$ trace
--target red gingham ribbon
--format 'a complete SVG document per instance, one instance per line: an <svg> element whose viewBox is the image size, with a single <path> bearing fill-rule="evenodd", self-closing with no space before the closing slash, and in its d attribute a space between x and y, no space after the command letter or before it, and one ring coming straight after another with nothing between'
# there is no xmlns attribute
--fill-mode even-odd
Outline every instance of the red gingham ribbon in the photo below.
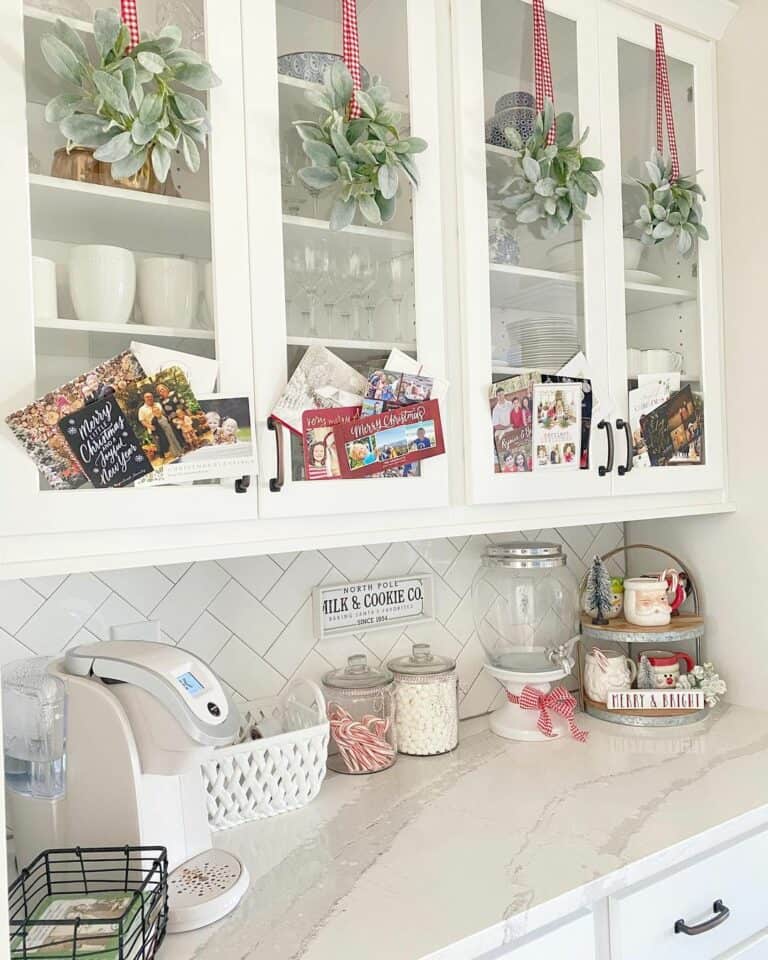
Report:
<svg viewBox="0 0 768 960"><path fill-rule="evenodd" d="M362 89L359 48L359 38L357 18L357 5L356 0L342 0L342 37L343 59L351 75L353 82L353 88L355 92ZM362 112L353 95L350 105L350 118L359 118Z"/></svg>
<svg viewBox="0 0 768 960"><path fill-rule="evenodd" d="M666 114L666 125L672 169L672 180L676 181L680 176L678 154L672 109L670 87L667 62L664 45L663 30L661 24L655 24L656 100L657 149L662 156L664 152L664 118Z"/></svg>
<svg viewBox="0 0 768 960"><path fill-rule="evenodd" d="M546 18L544 0L533 0L532 4L533 18L534 68L536 108L539 112L543 111L545 99L550 99L554 104L554 97ZM547 144L554 144L556 137L556 125L554 121L547 137Z"/></svg>
<svg viewBox="0 0 768 960"><path fill-rule="evenodd" d="M566 719L571 736L578 741L584 743L588 737L588 732L580 729L574 721L576 702L575 698L563 687L558 687L546 694L535 687L527 684L523 689L522 693L518 696L507 691L507 697L510 702L519 705L522 710L538 710L539 714L537 725L538 729L547 737L554 737L552 721L549 713L550 709Z"/></svg>
<svg viewBox="0 0 768 960"><path fill-rule="evenodd" d="M138 17L136 5L136 0L121 0L121 18L123 22L128 28L130 36L130 40L129 49L137 45L140 40Z"/></svg>

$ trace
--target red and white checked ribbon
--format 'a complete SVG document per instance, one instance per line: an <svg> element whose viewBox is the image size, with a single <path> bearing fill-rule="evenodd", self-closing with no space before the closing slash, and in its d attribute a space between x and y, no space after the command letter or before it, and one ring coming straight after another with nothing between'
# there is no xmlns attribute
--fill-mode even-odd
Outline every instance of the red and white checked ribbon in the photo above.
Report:
<svg viewBox="0 0 768 960"><path fill-rule="evenodd" d="M532 4L533 20L534 70L536 105L537 112L542 112L546 98L554 102L553 86L544 0L533 0ZM556 137L556 125L554 121L547 136L547 144L554 144Z"/></svg>
<svg viewBox="0 0 768 960"><path fill-rule="evenodd" d="M357 17L357 5L356 0L342 0L342 41L343 59L352 77L354 91L356 92L362 89L359 47L359 37ZM350 118L360 118L361 110L353 94L349 110Z"/></svg>
<svg viewBox="0 0 768 960"><path fill-rule="evenodd" d="M123 22L128 28L130 36L130 40L129 49L137 45L140 40L138 17L136 5L136 0L121 0L121 18Z"/></svg>
<svg viewBox="0 0 768 960"><path fill-rule="evenodd" d="M663 30L661 25L657 23L655 27L656 94L656 109L657 149L660 154L664 154L664 118L666 114L666 124L672 170L671 175L672 181L678 180L680 175L679 166L679 160L672 108L668 68L664 45Z"/></svg>
<svg viewBox="0 0 768 960"><path fill-rule="evenodd" d="M580 729L574 721L574 715L576 707L576 700L564 687L558 687L546 694L532 685L526 685L523 689L522 693L518 696L507 691L507 697L510 702L519 705L522 710L538 710L539 714L537 725L538 729L547 737L554 737L552 719L549 714L550 710L566 719L571 736L578 741L584 743L588 737L588 732Z"/></svg>

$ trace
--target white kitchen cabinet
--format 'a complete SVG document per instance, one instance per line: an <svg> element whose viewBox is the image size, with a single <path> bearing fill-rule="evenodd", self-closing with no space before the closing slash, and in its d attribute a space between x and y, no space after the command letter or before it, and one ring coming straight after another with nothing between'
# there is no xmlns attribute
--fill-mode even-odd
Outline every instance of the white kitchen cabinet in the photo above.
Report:
<svg viewBox="0 0 768 960"><path fill-rule="evenodd" d="M583 152L603 158L602 195L589 201L590 221L570 225L553 238L539 240L527 226L515 227L520 262L495 263L487 236L502 209L500 193L511 159L503 146L488 143L497 100L504 92L533 89L531 6L527 0L469 0L454 7L454 51L463 347L467 500L476 504L545 500L576 501L587 498L627 498L671 495L683 504L693 491L710 491L714 500L724 493L724 438L717 172L715 42L664 25L682 173L700 171L699 182L707 195L705 221L710 237L691 258L678 257L669 243L645 252L641 263L624 263L622 236L629 235L640 204L628 178L641 175L655 143L654 19L605 0L546 0L556 110L573 112L578 131L591 127ZM586 354L599 411L593 419L588 471L535 470L531 473L494 473L488 410L490 384L525 369L542 369L542 345L536 341L537 320ZM636 386L637 371L628 369L628 348L665 350L683 355L682 383L704 397L705 464L634 468L628 444L628 389Z"/></svg>
<svg viewBox="0 0 768 960"><path fill-rule="evenodd" d="M418 358L427 372L445 377L445 315L443 297L443 248L438 111L440 91L437 66L436 0L378 0L358 5L361 63L372 75L381 74L404 125L429 142L428 150L417 157L422 183L417 191L401 183L394 220L378 228L358 222L340 233L331 233L328 224L331 202L325 194L311 197L296 172L309 164L291 121L314 118L318 111L304 97L313 84L277 72L277 57L299 50L341 50L340 3L308 0L271 0L244 6L245 90L251 266L253 274L252 311L260 322L255 364L259 443L262 466L259 482L260 514L265 517L341 514L446 505L448 501L448 461L443 457L422 463L420 478L390 478L373 484L338 480L305 482L300 438L279 425L269 431L266 421L293 370L309 344L322 343L362 371L383 363L394 346Z"/></svg>
<svg viewBox="0 0 768 960"><path fill-rule="evenodd" d="M176 195L158 195L50 177L53 151L65 143L57 127L44 120L44 104L63 88L42 57L39 40L52 29L55 15L19 1L2 4L0 27L6 51L0 64L3 92L0 123L2 127L3 239L4 342L0 357L3 417L139 340L218 360L220 391L236 395L253 394L252 344L247 229L241 206L245 190L240 9L239 0L211 0L204 5L204 34L197 41L224 80L208 97L215 131L198 175L189 174L179 158L171 165ZM89 487L63 493L45 489L35 465L4 425L0 433L0 537L115 530L138 526L155 529L222 519L244 521L258 516L255 490L239 497L232 481L152 490L94 490ZM199 308L192 327L169 315L166 326L142 326L136 307L128 325L81 320L75 314L67 282L67 266L72 249L78 244L103 244L128 248L138 261L152 255L182 257L196 264L199 286ZM33 321L31 256L53 259L57 264L58 316ZM144 0L137 5L141 28L155 28L155 5ZM94 53L92 23L69 21ZM204 296L208 262L213 263L208 297Z"/></svg>

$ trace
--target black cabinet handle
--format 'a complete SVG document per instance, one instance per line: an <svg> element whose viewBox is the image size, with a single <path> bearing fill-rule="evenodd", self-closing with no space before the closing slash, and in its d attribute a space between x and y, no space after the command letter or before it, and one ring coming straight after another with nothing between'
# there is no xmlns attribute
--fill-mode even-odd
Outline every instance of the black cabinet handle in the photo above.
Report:
<svg viewBox="0 0 768 960"><path fill-rule="evenodd" d="M631 430L629 422L622 419L617 419L616 423L616 427L618 431L624 430L626 439L626 465L620 464L618 467L618 475L623 476L631 471L633 467L633 448Z"/></svg>
<svg viewBox="0 0 768 960"><path fill-rule="evenodd" d="M602 419L598 424L598 429L607 429L607 442L608 446L607 457L607 461L605 465L600 465L598 469L599 476L603 477L612 472L614 464L614 444L613 429L610 422Z"/></svg>
<svg viewBox="0 0 768 960"><path fill-rule="evenodd" d="M271 416L267 418L267 425L268 429L275 432L276 450L276 476L269 479L269 488L271 492L279 493L282 489L284 485L283 435L281 424Z"/></svg>
<svg viewBox="0 0 768 960"><path fill-rule="evenodd" d="M714 916L708 920L696 925L691 926L687 925L683 919L677 920L674 926L674 930L675 934L682 933L689 936L696 936L711 931L727 920L730 915L730 911L728 907L724 905L723 900L719 899L713 903L713 910Z"/></svg>

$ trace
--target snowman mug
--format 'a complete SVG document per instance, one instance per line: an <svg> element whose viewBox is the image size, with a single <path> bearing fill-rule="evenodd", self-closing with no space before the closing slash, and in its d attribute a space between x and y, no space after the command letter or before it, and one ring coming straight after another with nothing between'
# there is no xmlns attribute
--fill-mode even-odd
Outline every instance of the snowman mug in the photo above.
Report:
<svg viewBox="0 0 768 960"><path fill-rule="evenodd" d="M695 665L692 657L684 652L673 652L657 650L651 650L644 654L647 658L651 666L654 678L655 688L660 689L675 688L680 675L680 661L685 661L687 672L691 672Z"/></svg>

